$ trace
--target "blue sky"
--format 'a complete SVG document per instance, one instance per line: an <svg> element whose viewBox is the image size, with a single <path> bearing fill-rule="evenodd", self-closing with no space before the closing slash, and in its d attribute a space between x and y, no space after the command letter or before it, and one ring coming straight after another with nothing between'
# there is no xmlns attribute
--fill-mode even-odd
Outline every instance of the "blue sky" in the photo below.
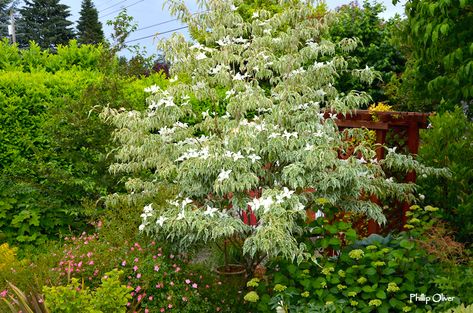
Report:
<svg viewBox="0 0 473 313"><path fill-rule="evenodd" d="M148 54L156 53L156 41L155 34L161 32L167 32L185 26L174 19L163 6L164 0L93 0L99 12L99 20L103 23L106 36L109 38L111 32L111 28L105 24L107 20L111 20L119 13L120 9L126 7L129 15L133 16L135 21L138 25L138 30L130 36L129 40L134 40L129 44L135 44L137 43L146 48ZM399 4L393 7L391 0L377 0L386 6L386 10L382 16L387 18L403 12L403 5ZM79 15L81 0L62 0L59 2L70 6L72 15L71 20L77 21ZM349 3L351 0L327 0L329 7L333 9L340 5ZM198 12L198 8L196 4L195 0L185 0L186 4L190 8L191 12ZM156 37L160 39L168 36L173 32L170 32ZM177 31L187 33L185 29ZM159 23L164 23L160 25L155 25ZM403 3L406 1L399 1Z"/></svg>

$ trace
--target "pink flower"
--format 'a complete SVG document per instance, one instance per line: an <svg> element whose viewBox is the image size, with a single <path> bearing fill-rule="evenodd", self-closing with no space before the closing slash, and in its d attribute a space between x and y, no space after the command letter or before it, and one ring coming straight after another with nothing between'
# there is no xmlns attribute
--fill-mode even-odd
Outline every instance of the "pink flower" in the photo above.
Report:
<svg viewBox="0 0 473 313"><path fill-rule="evenodd" d="M136 278L139 278L137 279L141 278L141 274L139 272L136 276Z"/></svg>
<svg viewBox="0 0 473 313"><path fill-rule="evenodd" d="M88 262L88 265L94 265L94 261L92 260Z"/></svg>
<svg viewBox="0 0 473 313"><path fill-rule="evenodd" d="M178 272L182 269L179 267L177 267L175 271L176 272Z"/></svg>
<svg viewBox="0 0 473 313"><path fill-rule="evenodd" d="M154 271L158 272L160 268L158 265L155 265L154 267Z"/></svg>
<svg viewBox="0 0 473 313"><path fill-rule="evenodd" d="M188 279L186 279L185 282L186 284L190 284L192 282Z"/></svg>
<svg viewBox="0 0 473 313"><path fill-rule="evenodd" d="M210 287L207 283L205 286L206 289L210 288Z"/></svg>
<svg viewBox="0 0 473 313"><path fill-rule="evenodd" d="M149 313L149 310L146 308L144 312L145 313Z"/></svg>
<svg viewBox="0 0 473 313"><path fill-rule="evenodd" d="M173 307L172 304L168 304L168 308L171 309Z"/></svg>
<svg viewBox="0 0 473 313"><path fill-rule="evenodd" d="M161 288L161 284L157 284L155 287L158 289Z"/></svg>
<svg viewBox="0 0 473 313"><path fill-rule="evenodd" d="M152 241L151 244L153 247L155 245L155 241Z"/></svg>
<svg viewBox="0 0 473 313"><path fill-rule="evenodd" d="M170 259L174 259L174 255L172 254L168 257L170 257Z"/></svg>
<svg viewBox="0 0 473 313"><path fill-rule="evenodd" d="M161 308L160 311L161 312L165 312L165 308Z"/></svg>
<svg viewBox="0 0 473 313"><path fill-rule="evenodd" d="M192 288L197 288L198 286L195 282L193 285L192 283Z"/></svg>
<svg viewBox="0 0 473 313"><path fill-rule="evenodd" d="M158 257L155 255L153 255L153 259L156 259Z"/></svg>
<svg viewBox="0 0 473 313"><path fill-rule="evenodd" d="M129 302L125 305L128 307L132 304Z"/></svg>
<svg viewBox="0 0 473 313"><path fill-rule="evenodd" d="M92 252L88 252L87 255L88 259L89 258L91 257L93 253Z"/></svg>
<svg viewBox="0 0 473 313"><path fill-rule="evenodd" d="M189 301L188 300L188 298L186 297L182 297L182 300L185 302Z"/></svg>
<svg viewBox="0 0 473 313"><path fill-rule="evenodd" d="M160 257L163 255L160 253L158 253L157 256Z"/></svg>
<svg viewBox="0 0 473 313"><path fill-rule="evenodd" d="M139 295L137 299L139 303L142 299L144 297L141 295Z"/></svg>
<svg viewBox="0 0 473 313"><path fill-rule="evenodd" d="M140 260L137 258L135 258L134 261L136 263Z"/></svg>
<svg viewBox="0 0 473 313"><path fill-rule="evenodd" d="M133 268L134 271L136 272L138 270L138 266L135 265Z"/></svg>
<svg viewBox="0 0 473 313"><path fill-rule="evenodd" d="M81 260L77 265L78 268L79 266L79 269L82 265L83 264Z"/></svg>
<svg viewBox="0 0 473 313"><path fill-rule="evenodd" d="M8 290L4 289L6 290L1 291L0 293L0 297L5 298L7 296Z"/></svg>
<svg viewBox="0 0 473 313"><path fill-rule="evenodd" d="M122 261L121 265L124 266L126 266L126 261L124 261L126 260Z"/></svg>
<svg viewBox="0 0 473 313"><path fill-rule="evenodd" d="M141 286L137 286L135 290L137 293L141 290Z"/></svg>
<svg viewBox="0 0 473 313"><path fill-rule="evenodd" d="M153 296L149 296L148 300L149 298L149 301L151 301L153 300Z"/></svg>

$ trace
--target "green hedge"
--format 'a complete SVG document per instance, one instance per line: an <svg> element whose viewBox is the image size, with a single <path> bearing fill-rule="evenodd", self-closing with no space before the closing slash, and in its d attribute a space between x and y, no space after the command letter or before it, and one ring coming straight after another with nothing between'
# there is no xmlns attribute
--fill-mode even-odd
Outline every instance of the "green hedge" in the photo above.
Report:
<svg viewBox="0 0 473 313"><path fill-rule="evenodd" d="M146 94L143 89L155 83L163 87L166 82L163 76L156 74L140 79L120 76L116 68L102 67L97 64L103 55L103 48L84 45L79 47L73 42L68 47L59 47L56 55L42 51L33 45L29 50L21 50L0 41L0 241L23 243L37 243L61 233L76 229L83 229L87 222L100 214L102 206L101 197L109 193L119 190L118 178L112 178L107 171L112 157L109 153L113 148L111 138L112 129L99 119L97 106L123 107L127 109L144 109Z"/></svg>

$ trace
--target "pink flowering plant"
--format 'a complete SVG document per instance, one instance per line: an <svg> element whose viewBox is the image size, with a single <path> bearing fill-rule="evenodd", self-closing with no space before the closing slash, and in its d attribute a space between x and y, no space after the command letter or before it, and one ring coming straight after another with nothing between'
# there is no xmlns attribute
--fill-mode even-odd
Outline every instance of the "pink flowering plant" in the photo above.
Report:
<svg viewBox="0 0 473 313"><path fill-rule="evenodd" d="M191 269L187 261L183 256L170 253L167 248L145 240L132 243L125 242L121 247L112 246L96 234L88 235L84 233L80 236L67 238L62 251L63 256L57 265L52 270L58 274L64 286L73 279L83 279L86 285L92 288L100 286L101 280L108 271L117 269L123 272L122 282L129 290L130 299L126 305L129 312L205 312L220 311L226 303L220 299L215 290L220 287L220 283L212 276L207 273L204 275Z"/></svg>

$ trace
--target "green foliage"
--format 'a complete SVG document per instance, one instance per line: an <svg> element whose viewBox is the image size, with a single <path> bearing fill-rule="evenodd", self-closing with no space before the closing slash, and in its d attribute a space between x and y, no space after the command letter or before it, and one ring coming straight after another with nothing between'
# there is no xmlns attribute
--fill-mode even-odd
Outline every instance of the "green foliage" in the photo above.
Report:
<svg viewBox="0 0 473 313"><path fill-rule="evenodd" d="M104 36L101 23L98 19L98 12L91 0L83 0L81 6L80 17L77 26L78 34L78 41L83 44L96 44L100 43L104 41Z"/></svg>
<svg viewBox="0 0 473 313"><path fill-rule="evenodd" d="M54 313L77 313L81 312L94 313L115 313L126 312L126 305L131 297L129 293L129 287L120 284L120 277L123 273L122 271L114 270L105 274L101 281L101 285L93 291L84 285L84 283L80 284L78 279L73 278L70 284L63 286L44 287L43 290L45 297L45 303L49 310Z"/></svg>
<svg viewBox="0 0 473 313"><path fill-rule="evenodd" d="M379 16L386 8L380 3L364 0L362 6L355 2L339 7L336 12L337 22L332 25L330 32L335 41L344 38L356 38L361 46L350 54L349 63L349 68L363 68L367 66L371 67L380 72L382 79L372 86L365 86L351 79L343 74L339 81L339 88L344 91L353 89L367 91L372 97L375 102L384 101L397 105L393 98L385 92L386 84L390 81L391 77L404 71L405 59L393 41L393 36L396 32L401 22L399 17L392 18L386 21Z"/></svg>
<svg viewBox="0 0 473 313"><path fill-rule="evenodd" d="M0 41L0 71L12 71L29 72L44 71L53 73L62 70L94 70L99 66L104 49L102 46L84 45L79 46L75 40L71 40L68 45L58 45L56 53L53 54L46 51L42 51L41 47L34 43L31 44L28 49L19 49L17 45L10 45L6 40Z"/></svg>
<svg viewBox="0 0 473 313"><path fill-rule="evenodd" d="M11 313L23 312L28 313L48 313L50 312L47 308L43 302L41 297L32 293L28 296L16 286L8 282L9 289L13 292L9 295L8 300L2 296L2 300L7 306Z"/></svg>
<svg viewBox="0 0 473 313"><path fill-rule="evenodd" d="M416 226L408 232L401 234L396 238L373 235L362 241L340 248L339 240L347 237L338 233L336 225L321 218L313 222L314 229L307 236L321 236L329 242L320 250L322 240L316 240L312 247L315 251L323 251L330 254L325 256L316 254L312 261L304 262L297 266L289 262L278 262L274 265L278 268L269 284L262 283L252 286L261 300L253 305L260 312L270 312L278 306L286 312L298 312L314 308L330 310L334 312L424 312L429 309L435 312L443 312L448 307L472 301L472 285L471 270L468 266L439 262L434 255L422 249L423 232L433 227L432 217L438 209L428 206L423 209L417 206L412 208L409 223ZM456 297L451 301L432 303L410 301L410 295L423 293L427 296L442 293L446 296ZM343 225L342 230L347 231L345 224L338 224ZM445 284L447 280L451 285ZM332 239L334 244L330 244Z"/></svg>
<svg viewBox="0 0 473 313"><path fill-rule="evenodd" d="M453 176L449 179L426 178L420 177L418 182L421 187L421 192L425 195L426 201L440 208L444 217L457 231L457 239L464 242L472 243L473 229L473 169L471 165L473 161L473 124L465 115L459 107L454 111L435 115L430 118L431 128L421 132L421 146L419 152L419 157L426 165L449 168Z"/></svg>
<svg viewBox="0 0 473 313"><path fill-rule="evenodd" d="M74 38L74 33L71 27L72 23L68 18L70 14L68 5L60 4L58 0L25 0L24 6L19 10L21 16L17 23L17 39L21 46L25 47L29 45L31 41L35 41L38 45L44 49L54 49L60 44L64 45Z"/></svg>
<svg viewBox="0 0 473 313"><path fill-rule="evenodd" d="M290 0L279 14L261 10L249 21L245 21L236 8L226 1L212 1L208 3L209 11L205 16L193 16L177 2L171 1L171 12L181 16L191 26L213 31L202 32L203 43L188 44L183 36L177 35L159 45L172 66L171 77L179 76L164 90L156 86L149 87L148 108L146 112L105 109L102 115L117 127L115 137L120 146L116 163L111 166L111 172L130 175L127 185L129 204L140 203L165 185L178 192L178 196L161 207L151 201L144 208L140 230L157 237L172 241L184 249L194 244L220 241L227 238L234 238L241 243L250 273L262 258L280 256L300 262L307 256L305 246L295 239L305 228L306 209L318 208L315 199L324 198L333 206L365 215L382 223L386 220L380 207L366 198L372 195L382 199L412 200L413 185L396 183L383 172L383 167L430 173L439 173L421 165L412 158L389 152L382 163L374 159L376 154L373 148L363 143L364 133L353 131L353 135L362 142L355 151L363 160L353 156L346 160L338 159L338 152L349 147L333 120L369 102L371 97L362 92L340 93L334 86L339 73L347 73L363 83L371 83L377 75L370 69L348 69L344 55L355 49L358 42L347 38L333 43L326 39L333 18L330 14L314 19L315 9L307 10L308 3ZM195 112L190 104L191 97L210 105L209 112ZM252 226L244 223L243 215L248 213L249 206L259 222ZM341 113L324 120L324 109L330 109ZM110 205L116 204L117 196L111 196Z"/></svg>
<svg viewBox="0 0 473 313"><path fill-rule="evenodd" d="M468 313L472 311L473 311L473 305L469 305L465 306L463 303L462 305L456 308L447 311L444 313Z"/></svg>
<svg viewBox="0 0 473 313"><path fill-rule="evenodd" d="M407 24L404 32L405 40L408 44L411 56L404 77L405 83L412 91L412 96L409 109L424 110L451 110L459 104L469 107L473 98L473 34L470 30L473 20L473 0L430 0L426 1L416 0L407 0L405 12L407 16Z"/></svg>
<svg viewBox="0 0 473 313"><path fill-rule="evenodd" d="M105 195L119 189L116 179L111 177L107 169L111 159L106 157L112 148L109 135L112 129L99 119L94 107L111 103L115 108L132 109L142 109L146 94L143 89L150 84L165 85L163 76L156 74L140 80L124 77L96 69L104 53L103 46L79 45L73 41L67 46L59 46L55 55L45 52L35 45L26 50L21 50L2 41L0 45L0 107L0 135L3 139L0 143L0 225L6 240L27 243L39 242L50 236L84 226L87 219L99 215L102 202L97 201Z"/></svg>

